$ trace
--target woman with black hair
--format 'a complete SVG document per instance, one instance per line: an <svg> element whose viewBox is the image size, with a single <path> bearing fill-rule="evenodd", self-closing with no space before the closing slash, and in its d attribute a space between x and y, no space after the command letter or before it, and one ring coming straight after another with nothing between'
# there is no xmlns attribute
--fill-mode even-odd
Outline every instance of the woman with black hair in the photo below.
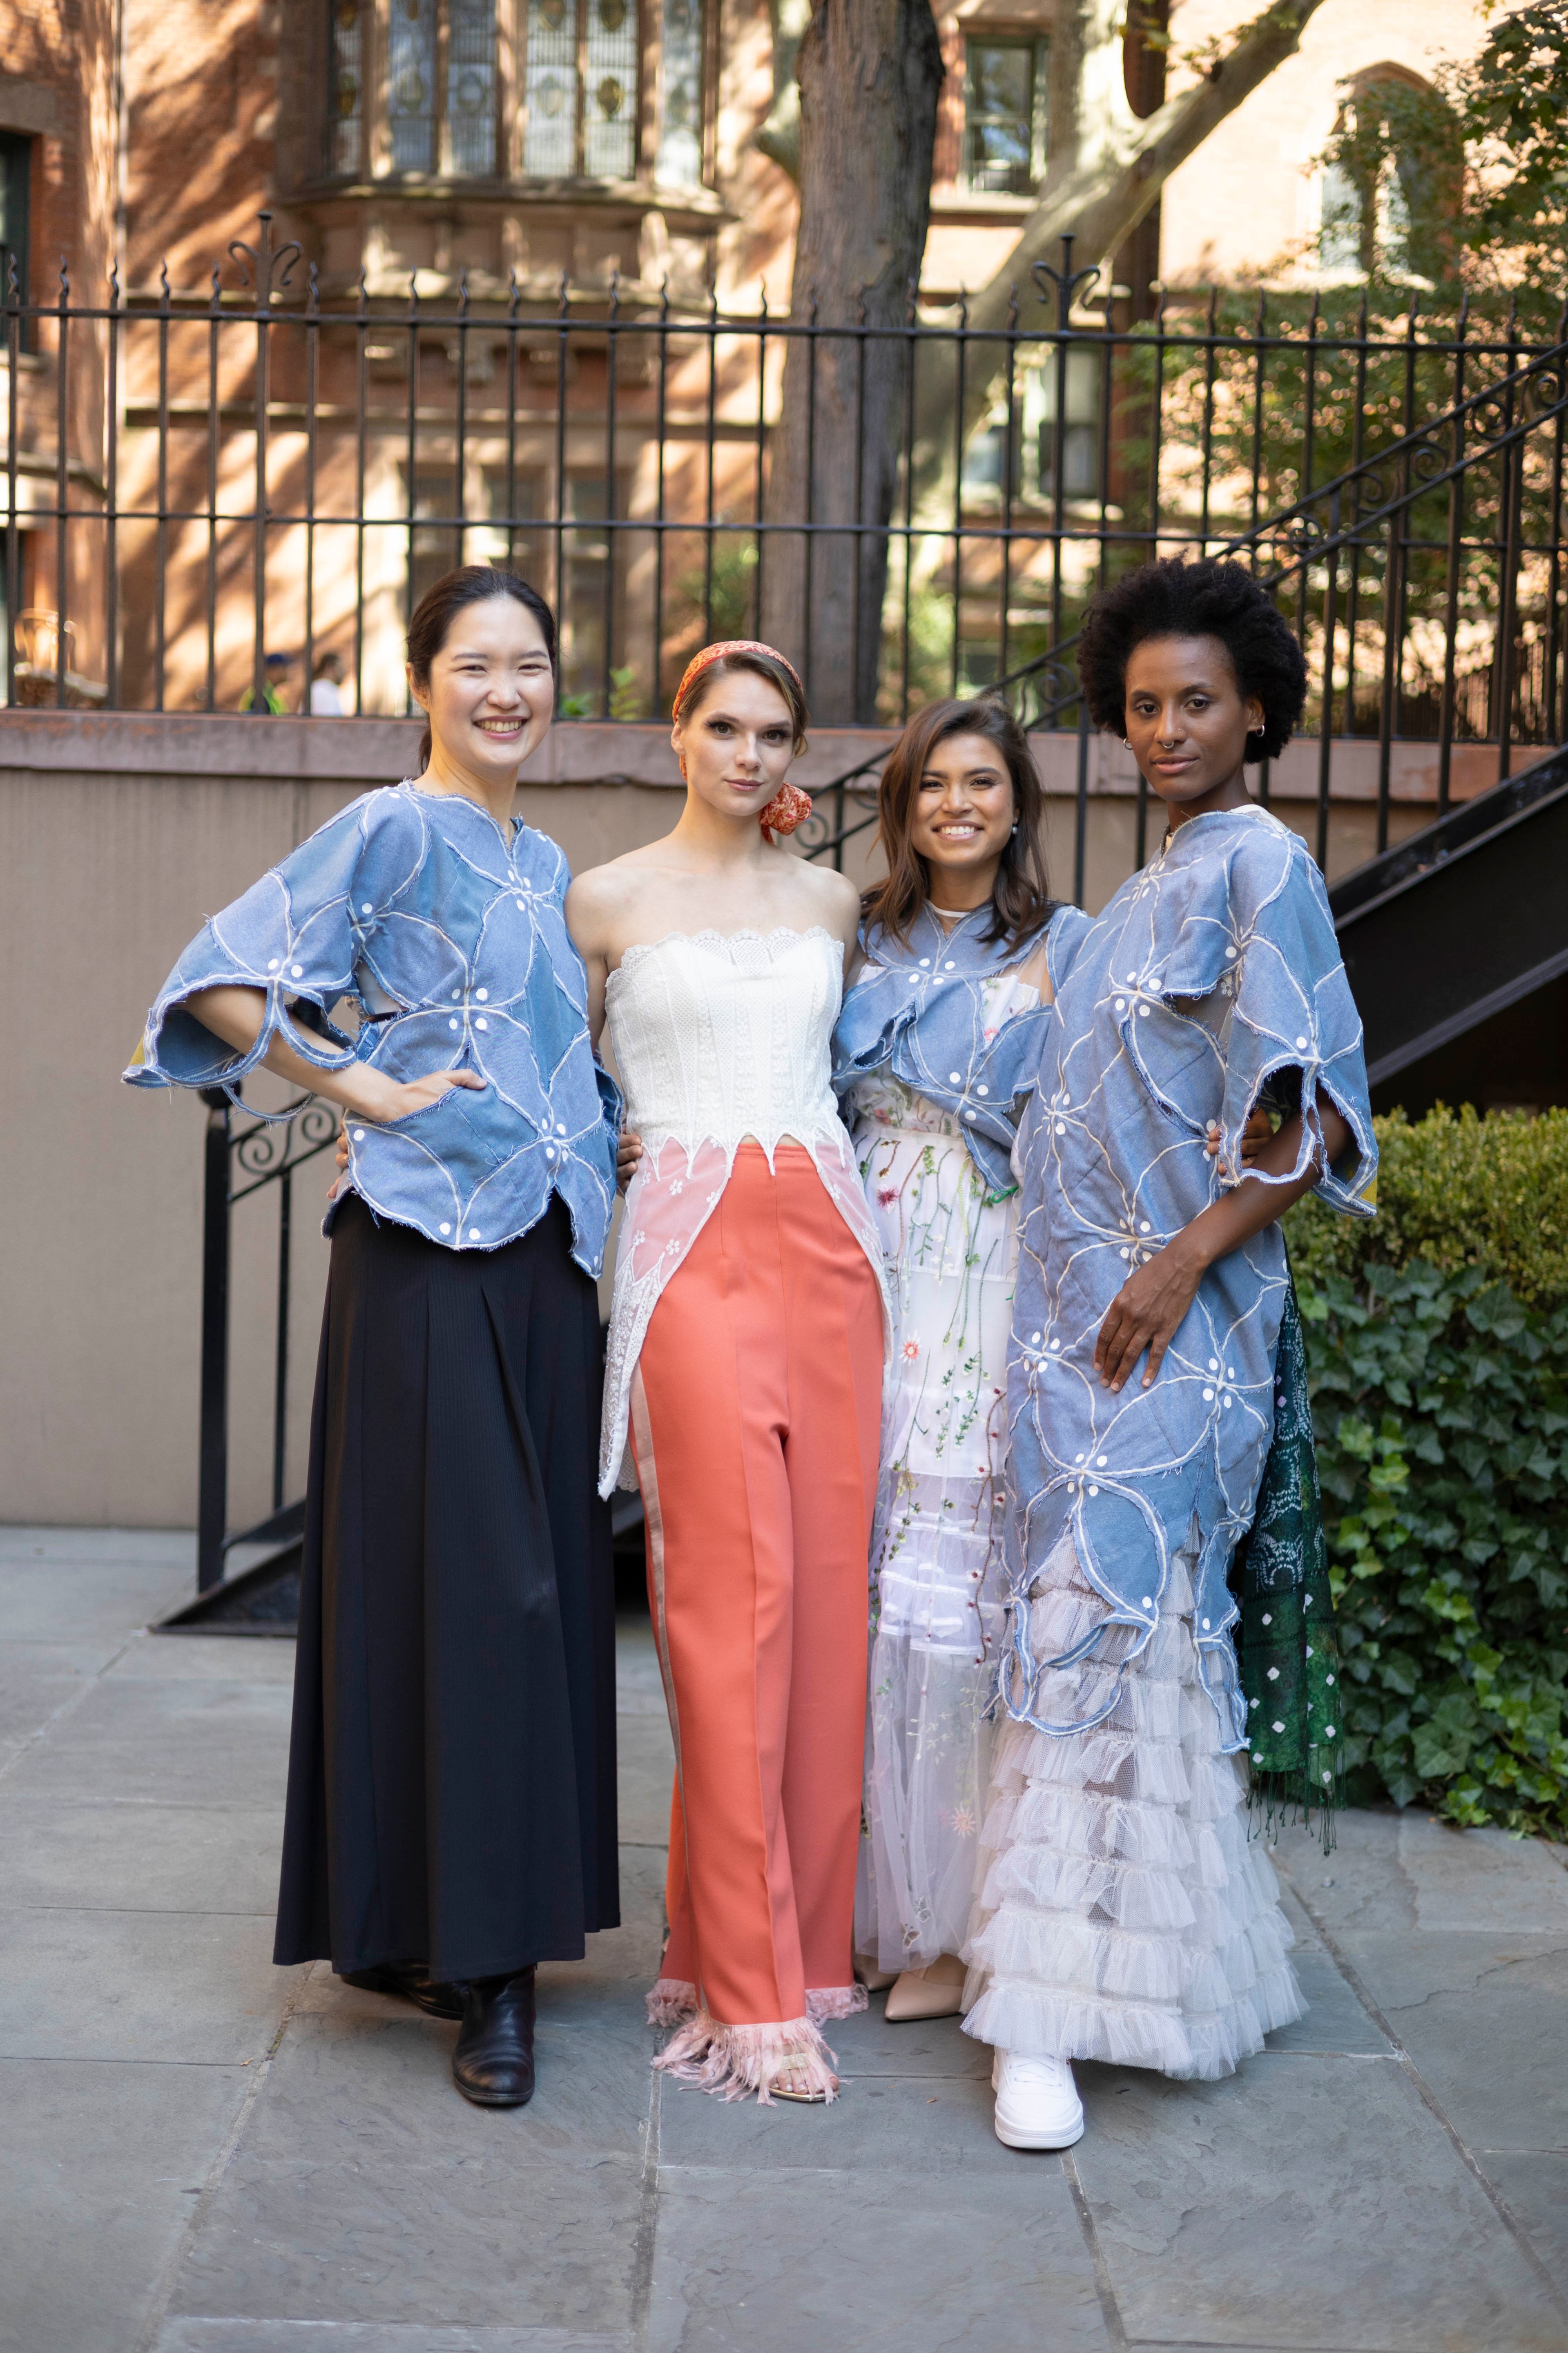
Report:
<svg viewBox="0 0 1568 2353"><path fill-rule="evenodd" d="M567 870L561 850L514 814L518 770L549 730L556 696L554 618L533 589L507 571L469 565L437 581L415 611L407 637L409 686L428 717L417 776L356 799L202 929L159 994L129 1081L226 1089L260 1065L345 1111L349 1165L326 1219L332 1244L310 1440L294 1714L275 1959L283 1966L325 1957L349 1980L461 2021L452 2067L459 2091L483 2105L519 2105L531 2094L535 1964L583 1956L584 1932L617 1925L613 1603L607 1512L594 1493L601 1356L595 1290L616 1190L616 1097L588 1042L585 973L563 921ZM352 1041L327 1018L344 997L359 1015Z"/></svg>
<svg viewBox="0 0 1568 2353"><path fill-rule="evenodd" d="M1310 1187L1350 1215L1371 1215L1375 1162L1359 1020L1340 961L1322 881L1299 839L1247 796L1243 763L1280 751L1301 713L1305 665L1287 623L1241 565L1174 559L1148 565L1093 601L1079 659L1091 717L1122 734L1171 822L1163 848L1092 922L1077 913L1052 924L1055 1013L1020 1136L1020 1256L1008 1381L1011 1601L1003 1699L970 1958L968 2031L994 2048L997 2137L1017 2148L1065 2147L1084 2129L1070 2060L1080 2056L1204 2079L1226 2074L1302 2009L1271 1870L1242 1823L1250 1709L1238 1686L1227 1569L1252 1518L1275 1420L1274 1363L1289 1285L1279 1217ZM1260 1102L1284 1113L1277 1135L1243 1170L1242 1132ZM1315 1732L1331 1757L1336 1725Z"/></svg>

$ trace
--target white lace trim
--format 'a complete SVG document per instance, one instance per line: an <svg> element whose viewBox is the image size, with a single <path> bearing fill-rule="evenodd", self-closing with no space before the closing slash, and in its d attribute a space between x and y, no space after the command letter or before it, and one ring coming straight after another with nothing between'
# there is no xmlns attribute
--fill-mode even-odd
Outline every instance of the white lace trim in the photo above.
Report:
<svg viewBox="0 0 1568 2353"><path fill-rule="evenodd" d="M675 943L720 952L739 943L759 944L772 953L775 944L820 938L828 942L841 959L843 944L822 925L812 925L803 931L780 925L766 934L750 928L728 934L708 928L694 934L678 931L666 934L655 942L632 944L624 953L617 966L606 978L606 1003L623 976L635 970L642 961Z"/></svg>

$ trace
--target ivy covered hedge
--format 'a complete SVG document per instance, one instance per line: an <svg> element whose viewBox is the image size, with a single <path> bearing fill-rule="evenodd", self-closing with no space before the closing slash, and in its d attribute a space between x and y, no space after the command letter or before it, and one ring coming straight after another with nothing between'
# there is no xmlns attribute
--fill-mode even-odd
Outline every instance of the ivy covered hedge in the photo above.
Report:
<svg viewBox="0 0 1568 2353"><path fill-rule="evenodd" d="M1344 1717L1352 1801L1387 1793L1402 1805L1422 1798L1450 1821L1568 1834L1568 1112L1537 1117L1439 1111L1415 1125L1397 1114L1377 1123L1383 1158L1377 1219L1352 1224L1309 1199L1289 1214L1286 1229L1301 1298L1343 1662Z"/></svg>

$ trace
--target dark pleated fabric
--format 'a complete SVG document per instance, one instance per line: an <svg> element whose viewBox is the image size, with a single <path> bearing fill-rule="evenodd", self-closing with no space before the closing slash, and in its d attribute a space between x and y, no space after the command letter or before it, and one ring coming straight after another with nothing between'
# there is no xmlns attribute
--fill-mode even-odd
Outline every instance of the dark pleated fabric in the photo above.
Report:
<svg viewBox="0 0 1568 2353"><path fill-rule="evenodd" d="M570 1220L558 1198L530 1233L489 1254L453 1252L348 1200L336 1218L313 1411L291 1746L275 1959L282 1966L328 1957L341 1972L397 1959L425 1961L440 1979L498 1976L538 1961L582 1957L585 1932L617 1925L613 1587L608 1511L595 1491L603 1357L595 1285L569 1259Z"/></svg>

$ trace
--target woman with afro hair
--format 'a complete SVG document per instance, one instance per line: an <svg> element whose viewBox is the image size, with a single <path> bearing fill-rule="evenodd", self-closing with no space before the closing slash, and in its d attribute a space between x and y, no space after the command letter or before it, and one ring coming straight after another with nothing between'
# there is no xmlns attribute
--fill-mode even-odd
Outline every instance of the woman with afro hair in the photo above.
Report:
<svg viewBox="0 0 1568 2353"><path fill-rule="evenodd" d="M1279 1216L1309 1188L1350 1215L1371 1215L1375 1161L1359 1020L1341 964L1322 880L1300 840L1248 796L1244 763L1281 751L1303 709L1305 664L1287 624L1242 565L1174 559L1148 564L1093 600L1079 660L1091 718L1123 737L1170 821L1162 849L1093 920L1075 912L1055 951L1056 1017L1019 1136L1020 1255L1008 1372L1010 1617L997 1740L970 1944L965 2030L994 2048L997 2136L1012 2147L1066 2147L1084 2130L1070 2061L1084 2057L1191 2078L1221 2077L1303 2010L1272 1871L1244 1827L1249 1732L1268 1734L1239 1686L1226 1571L1253 1518L1275 1423L1275 1358L1289 1288ZM1243 1166L1242 1131L1259 1104L1281 1115L1275 1139ZM1313 1732L1331 1758L1334 1725Z"/></svg>

